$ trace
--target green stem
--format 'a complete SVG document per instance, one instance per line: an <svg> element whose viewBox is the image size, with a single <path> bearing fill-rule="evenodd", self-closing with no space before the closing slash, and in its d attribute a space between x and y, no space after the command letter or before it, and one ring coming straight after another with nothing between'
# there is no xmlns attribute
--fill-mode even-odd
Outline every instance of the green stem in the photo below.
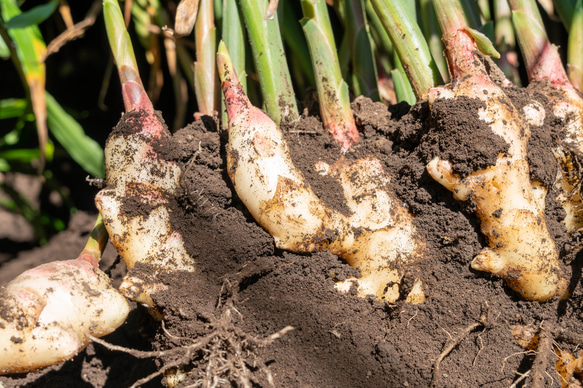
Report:
<svg viewBox="0 0 583 388"><path fill-rule="evenodd" d="M388 56L392 58L394 51L393 44L380 19L374 10L370 1L366 1L366 11L368 20L372 29L376 44L378 49ZM391 63L391 68L393 68L395 64Z"/></svg>
<svg viewBox="0 0 583 388"><path fill-rule="evenodd" d="M79 257L81 259L90 261L96 268L102 256L102 254L108 241L108 235L100 213L97 218L96 222L90 234L90 236L84 248ZM86 255L89 257L84 257Z"/></svg>
<svg viewBox="0 0 583 388"><path fill-rule="evenodd" d="M431 1L432 0L420 0L419 7L420 5L421 24L424 35L429 47L430 51L442 78L447 83L448 75L447 64L443 53L444 47L441 38L442 33L436 16L435 10Z"/></svg>
<svg viewBox="0 0 583 388"><path fill-rule="evenodd" d="M469 26L462 5L459 0L434 0L433 2L435 11L444 36L455 33L459 30L467 28Z"/></svg>
<svg viewBox="0 0 583 388"><path fill-rule="evenodd" d="M467 76L489 78L485 66L475 64L480 61L475 51L480 51L484 54L499 57L499 53L494 48L490 40L484 35L468 26L461 0L433 0L435 11L443 33L443 40L445 44L450 77L452 81Z"/></svg>
<svg viewBox="0 0 583 388"><path fill-rule="evenodd" d="M442 83L442 80L436 65L432 57L424 37L419 27L411 16L409 9L403 0L371 0L374 9L390 37L394 47L397 52L417 98L421 98L426 94L427 90Z"/></svg>
<svg viewBox="0 0 583 388"><path fill-rule="evenodd" d="M138 109L144 109L153 113L153 106L146 92L140 77L131 41L128 33L126 29L124 19L117 0L104 0L103 7L104 17L109 43L117 66L122 88L122 93L126 112Z"/></svg>
<svg viewBox="0 0 583 388"><path fill-rule="evenodd" d="M246 77L244 72L246 52L245 47L245 32L240 13L235 0L223 0L223 13L222 17L223 23L222 38L231 55L231 59L233 63L235 70L240 77L240 83L245 93L247 89ZM228 128L228 116L225 109L224 97L221 92L221 122L224 129Z"/></svg>
<svg viewBox="0 0 583 388"><path fill-rule="evenodd" d="M290 3L291 0L280 0L283 4L283 21L281 26L283 38L290 51L291 56L298 65L305 78L308 85L316 85L315 80L314 71L312 67L308 53L307 43L300 25L299 20Z"/></svg>
<svg viewBox="0 0 583 388"><path fill-rule="evenodd" d="M551 44L546 33L542 19L534 0L510 0L509 2L512 9L512 16L519 44L527 70L528 77L530 81L541 80L550 80L553 86L561 88L569 82L558 52L557 48Z"/></svg>
<svg viewBox="0 0 583 388"><path fill-rule="evenodd" d="M363 0L349 0L344 3L346 8L344 13L345 29L345 33L349 40L348 43L350 48L351 56L352 70L355 81L353 85L355 95L363 95L368 97L375 101L379 101L378 80L377 71L371 41L369 27L366 21Z"/></svg>
<svg viewBox="0 0 583 388"><path fill-rule="evenodd" d="M500 49L501 55L498 65L507 77L517 86L521 85L520 77L518 73L518 68L516 48L516 40L510 7L507 1L499 1L494 4L495 34L495 44Z"/></svg>
<svg viewBox="0 0 583 388"><path fill-rule="evenodd" d="M339 65L337 51L327 10L327 6L324 0L302 0L301 4L304 17L300 22L304 31L310 52L310 55L315 73L321 115L324 126L328 129L344 151L348 150L354 142L358 141L358 134L350 106L350 98L347 84L343 79Z"/></svg>
<svg viewBox="0 0 583 388"><path fill-rule="evenodd" d="M238 0L239 5L247 28L248 35L251 45L255 66L257 71L267 113L278 125L283 119L294 120L299 117L298 110L292 85L290 73L287 64L279 27L277 13L272 20L265 20L264 16L266 11L267 1Z"/></svg>
<svg viewBox="0 0 583 388"><path fill-rule="evenodd" d="M213 0L201 0L199 4L199 8L197 20L195 24L195 43L197 56L197 60L194 65L195 91L198 105L198 109L200 114L213 116L218 112L219 106L218 82L216 72L216 30L214 22Z"/></svg>

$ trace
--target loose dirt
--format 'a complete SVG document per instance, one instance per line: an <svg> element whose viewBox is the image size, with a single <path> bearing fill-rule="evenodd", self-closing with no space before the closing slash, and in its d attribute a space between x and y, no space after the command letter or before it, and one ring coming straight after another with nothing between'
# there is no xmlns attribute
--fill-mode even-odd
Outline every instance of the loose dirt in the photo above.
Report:
<svg viewBox="0 0 583 388"><path fill-rule="evenodd" d="M431 180L424 167L435 156L452 160L455 172L464 175L493 163L497 155L506 151L504 143L484 129L474 116L479 104L469 99L460 105L440 103L438 116L423 101L412 107L400 105L388 107L360 97L351 104L362 138L345 156L324 129L318 118L312 115L282 126L295 163L301 168L312 188L330 207L348 213L338 183L315 172L314 162L375 156L390 174L395 192L412 213L429 252L425 260L406 271L401 292L405 296L416 278L421 278L428 298L424 304L412 305L401 301L389 305L335 291L334 282L359 273L327 251L304 256L276 249L270 236L251 218L234 191L225 170L227 134L208 116L174 134L171 142L156 149L181 164L183 171L182 194L174 201L173 225L181 230L199 270L193 274L175 274L164 280L172 287L154 297L165 317L164 327L140 306L134 306L126 324L104 340L117 345L154 352L180 348L175 352L151 353L157 357L141 359L94 344L65 364L26 375L0 377L3 387L125 387L159 369L181 363L187 378L178 386L193 386L214 377L220 386L293 387L508 387L521 378L518 387L530 384L533 375L544 379L544 386L561 386L554 349L574 352L583 340L581 272L581 256L576 236L568 236L561 222L564 213L556 202L553 182L558 166L550 150L556 131L551 117L530 139L531 176L548 186L546 219L565 265L572 270L573 295L569 300L543 303L524 301L495 276L472 270L469 264L486 243L470 202L454 201L450 192ZM81 214L74 218L69 230L55 237L47 247L23 253L0 267L0 283L11 279L17 272L49 260L76 257L94 221L94 215ZM513 330L542 333L547 353L522 347ZM509 90L517 108L523 106L537 93L537 89ZM103 263L104 269L113 262L115 254L110 246ZM157 387L166 384L159 375L144 386ZM116 283L124 273L121 264L111 273ZM279 332L290 325L294 330Z"/></svg>

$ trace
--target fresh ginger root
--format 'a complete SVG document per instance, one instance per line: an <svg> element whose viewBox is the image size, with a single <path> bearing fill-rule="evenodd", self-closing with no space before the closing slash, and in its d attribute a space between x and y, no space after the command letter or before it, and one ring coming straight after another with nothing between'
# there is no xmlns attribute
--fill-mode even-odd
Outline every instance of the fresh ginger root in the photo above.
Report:
<svg viewBox="0 0 583 388"><path fill-rule="evenodd" d="M107 186L96 195L96 205L103 217L112 243L129 270L120 287L120 291L127 297L150 307L155 305L150 295L165 288L158 275L162 273L170 273L175 270L194 271L194 261L187 252L181 234L171 226L169 203L177 193L181 172L177 163L161 160L150 144L170 135L152 111L142 110L124 115L125 124L135 121L144 129L140 132L129 134L117 130L112 133L106 143L105 152ZM125 210L127 203L148 211L138 214ZM131 271L137 263L148 266L148 275L143 270Z"/></svg>
<svg viewBox="0 0 583 388"><path fill-rule="evenodd" d="M347 202L353 213L348 217L324 205L307 184L302 174L292 162L287 145L279 128L266 114L252 105L240 86L225 46L220 43L217 61L229 119L229 141L227 157L228 173L239 196L256 221L272 235L277 247L295 252L311 252L325 249L345 259L350 265L360 268L362 277L338 283L337 288L347 292L356 282L359 296L374 295L378 300L393 302L400 298L399 285L406 265L421 258L424 245L419 240L411 217L388 187L389 180L380 163L371 159L363 159L351 162L341 159L331 166L323 163L316 166L320 172L337 178L341 182Z"/></svg>
<svg viewBox="0 0 583 388"><path fill-rule="evenodd" d="M153 308L152 294L166 287L160 279L160 274L178 271L194 271L194 260L187 254L182 235L171 226L169 204L178 191L181 173L177 162L164 160L154 149L154 145L162 143L171 136L160 117L156 114L140 79L130 39L125 26L119 5L113 0L105 0L104 13L109 41L118 67L126 113L119 128L113 131L106 143L105 152L105 162L107 187L99 192L95 199L97 208L102 215L112 243L129 270L119 289L125 296ZM139 205L139 214L127 210L127 204ZM139 262L143 270L133 270ZM131 131L123 130L129 126Z"/></svg>
<svg viewBox="0 0 583 388"><path fill-rule="evenodd" d="M123 324L129 312L129 307L125 299L111 284L110 279L97 267L107 240L107 234L99 218L89 241L82 253L74 260L60 261L44 264L23 273L0 289L0 374L11 373L21 373L63 362L73 357L91 342L86 334L99 337L109 334Z"/></svg>
<svg viewBox="0 0 583 388"><path fill-rule="evenodd" d="M487 236L489 247L483 249L471 263L473 269L490 272L503 278L511 288L527 299L543 302L555 296L566 296L567 281L559 263L558 255L554 242L547 229L544 216L545 188L539 183L530 181L528 163L526 159L526 148L530 132L525 119L519 114L501 88L494 84L489 77L471 33L465 26L449 26L441 27L445 31L444 39L452 82L448 87L432 89L429 93L429 104L432 109L435 100L443 98L454 99L463 96L482 100L486 106L477 112L479 118L507 143L509 148L506 153L498 155L495 165L474 172L463 179L453 173L450 162L435 158L428 164L427 170L435 180L454 193L454 197L459 200L472 199L477 207L476 211L481 221L481 230Z"/></svg>
<svg viewBox="0 0 583 388"><path fill-rule="evenodd" d="M529 81L547 83L551 89L550 93L545 93L546 103L551 112L558 120L561 127L561 135L559 143L552 149L561 168L556 180L560 193L557 199L563 206L566 212L564 223L569 232L577 231L583 228L583 205L580 191L582 175L578 164L583 162L583 96L571 83L563 66L557 47L550 43L535 1L523 1L511 0L510 4L513 10L512 15L516 28L518 40L525 62Z"/></svg>

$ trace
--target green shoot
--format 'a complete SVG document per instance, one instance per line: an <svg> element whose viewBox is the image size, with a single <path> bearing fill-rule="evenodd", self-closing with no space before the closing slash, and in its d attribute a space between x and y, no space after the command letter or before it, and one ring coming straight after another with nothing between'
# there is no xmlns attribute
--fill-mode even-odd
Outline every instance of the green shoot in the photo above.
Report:
<svg viewBox="0 0 583 388"><path fill-rule="evenodd" d="M118 4L116 0L104 0L103 6L105 23L108 35L109 43L115 60L117 64L119 77L122 88L122 92L126 113L133 110L144 109L149 112L153 112L153 106L144 88L138 69L131 41L128 33L126 29L124 19Z"/></svg>
<svg viewBox="0 0 583 388"><path fill-rule="evenodd" d="M371 41L369 27L366 21L364 5L362 0L349 0L344 3L345 11L343 12L345 28L345 34L348 40L353 77L352 85L355 95L363 95L369 97L375 101L379 101L378 80L376 66Z"/></svg>
<svg viewBox="0 0 583 388"><path fill-rule="evenodd" d="M556 47L551 44L546 33L543 22L535 1L527 0L510 0L509 2L512 9L512 16L519 44L525 63L529 80L549 80L556 88L569 83L566 73L562 64L560 56Z"/></svg>
<svg viewBox="0 0 583 388"><path fill-rule="evenodd" d="M448 78L447 64L443 55L444 46L441 40L441 31L431 0L420 0L420 12L421 24L424 35L429 47L432 56L435 62L441 76L445 82Z"/></svg>
<svg viewBox="0 0 583 388"><path fill-rule="evenodd" d="M347 151L353 143L358 141L358 134L350 106L350 98L347 84L342 78L336 48L325 1L313 2L309 0L302 0L301 4L304 16L301 22L308 44L313 65L316 75L316 82L322 120L323 124L332 134L335 139L341 146L343 151Z"/></svg>
<svg viewBox="0 0 583 388"><path fill-rule="evenodd" d="M497 1L494 5L495 29L495 45L499 48L501 56L498 65L509 80L510 80L517 86L521 85L520 77L518 73L518 59L516 51L516 39L512 22L512 14L509 5L507 1Z"/></svg>
<svg viewBox="0 0 583 388"><path fill-rule="evenodd" d="M299 117L298 110L292 85L290 73L287 64L279 27L277 12L272 19L266 20L264 16L267 8L267 1L238 0L239 5L247 28L248 37L251 43L251 48L267 113L278 125L283 119L294 120Z"/></svg>
<svg viewBox="0 0 583 388"><path fill-rule="evenodd" d="M223 23L222 38L228 50L231 55L231 59L236 72L239 76L240 84L246 93L245 60L246 53L245 46L245 32L240 13L235 0L224 0L223 5L223 13L222 17ZM222 111L221 121L223 129L226 129L228 125L228 116L225 109L224 97L221 92L221 113Z"/></svg>
<svg viewBox="0 0 583 388"><path fill-rule="evenodd" d="M374 9L391 39L394 47L397 52L417 98L422 98L430 88L442 83L441 76L421 31L403 0L371 0Z"/></svg>
<svg viewBox="0 0 583 388"><path fill-rule="evenodd" d="M199 111L200 114L213 116L217 114L219 107L219 103L218 82L216 72L216 61L215 57L216 45L216 29L214 23L213 4L212 0L200 0L198 16L195 26L195 41L197 60L194 65L195 89Z"/></svg>

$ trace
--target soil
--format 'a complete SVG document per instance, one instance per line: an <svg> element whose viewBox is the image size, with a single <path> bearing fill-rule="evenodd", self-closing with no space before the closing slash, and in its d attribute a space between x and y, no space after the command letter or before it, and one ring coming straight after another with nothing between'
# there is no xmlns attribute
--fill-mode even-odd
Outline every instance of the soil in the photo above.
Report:
<svg viewBox="0 0 583 388"><path fill-rule="evenodd" d="M172 224L182 232L198 270L195 274L178 273L164 279L171 287L153 298L165 316L163 326L135 303L126 323L105 341L133 349L152 351L152 357L141 359L94 343L69 362L34 373L0 377L0 387L125 387L159 370L179 363L187 374L179 386L197 386L212 370L219 386L247 386L310 387L507 387L529 372L516 386L530 386L535 378L547 379L541 386L561 386L552 349L574 352L583 340L581 262L577 235L568 236L561 221L565 214L556 200L553 182L558 166L549 146L557 138L554 120L548 116L544 128L534 129L529 148L532 176L548 188L546 220L566 268L571 270L572 297L567 300L542 303L524 301L499 278L470 269L470 261L486 244L471 202L458 202L426 173L425 166L435 155L452 161L455 172L464 175L492 164L498 154L506 152L505 143L488 131L475 117L479 104L469 98L457 104L443 102L432 113L424 100L412 107L402 104L388 107L360 97L352 105L362 139L344 156L315 116L304 115L298 122L282 125L295 164L301 168L311 187L328 206L348 213L337 181L320 176L313 167L316 161L332 163L342 157L352 159L373 155L382 162L392 180L392 188L414 216L414 220L426 243L427 257L406 272L401 293L406 296L416 278L422 279L428 300L415 306L402 300L388 304L335 291L335 281L359 273L329 252L300 255L277 250L271 237L252 219L235 192L226 172L226 133L208 116L175 133L171 142L156 149L165 157L179 162L183 170L182 194L176 200ZM17 253L1 265L0 283L8 281L18 273L46 261L75 257L81 251L96 214L78 213L72 220L68 230L54 237L47 246ZM535 88L507 90L518 109L543 92ZM539 333L540 350L523 348L515 331ZM115 251L109 246L101 266L108 269L115 260ZM122 263L111 271L114 284L119 284L124 272ZM158 387L168 383L159 375L143 386Z"/></svg>

